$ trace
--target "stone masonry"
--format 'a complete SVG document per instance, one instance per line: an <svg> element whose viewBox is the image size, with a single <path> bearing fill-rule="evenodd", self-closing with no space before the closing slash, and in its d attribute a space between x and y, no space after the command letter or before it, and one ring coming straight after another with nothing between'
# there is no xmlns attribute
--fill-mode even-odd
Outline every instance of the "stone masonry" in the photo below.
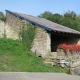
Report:
<svg viewBox="0 0 80 80"><path fill-rule="evenodd" d="M0 22L0 36L1 38L4 37L5 25L5 23L1 21Z"/></svg>
<svg viewBox="0 0 80 80"><path fill-rule="evenodd" d="M19 33L22 20L12 15L7 12L6 13L7 18L6 23L6 32L7 38L18 39L19 37Z"/></svg>
<svg viewBox="0 0 80 80"><path fill-rule="evenodd" d="M45 56L50 50L50 45L49 47L50 41L50 39L48 34L47 31L46 31L43 29L39 27L37 27L36 32L36 34L33 45L31 50L34 52L36 52L37 56L41 56L40 55L43 57L45 57Z"/></svg>

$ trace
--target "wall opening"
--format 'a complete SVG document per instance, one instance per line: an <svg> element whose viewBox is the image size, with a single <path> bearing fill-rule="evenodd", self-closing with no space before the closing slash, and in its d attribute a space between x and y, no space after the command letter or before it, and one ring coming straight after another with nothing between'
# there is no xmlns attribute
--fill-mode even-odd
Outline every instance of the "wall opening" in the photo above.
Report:
<svg viewBox="0 0 80 80"><path fill-rule="evenodd" d="M56 52L57 50L58 45L64 43L70 44L77 43L78 42L78 38L76 38L73 36L68 36L67 34L67 36L63 34L64 35L55 34L51 34L51 52Z"/></svg>

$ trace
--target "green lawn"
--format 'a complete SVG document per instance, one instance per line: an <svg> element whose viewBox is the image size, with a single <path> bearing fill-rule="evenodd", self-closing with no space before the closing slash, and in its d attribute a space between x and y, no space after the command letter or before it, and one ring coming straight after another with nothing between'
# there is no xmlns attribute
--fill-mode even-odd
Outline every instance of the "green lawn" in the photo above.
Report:
<svg viewBox="0 0 80 80"><path fill-rule="evenodd" d="M0 41L0 72L66 72L68 71L64 68L59 67L57 66L53 67L50 65L45 64L43 63L43 59L41 58L36 58L35 53L32 52L28 50L27 49L20 41L16 40L7 39L1 38Z"/></svg>

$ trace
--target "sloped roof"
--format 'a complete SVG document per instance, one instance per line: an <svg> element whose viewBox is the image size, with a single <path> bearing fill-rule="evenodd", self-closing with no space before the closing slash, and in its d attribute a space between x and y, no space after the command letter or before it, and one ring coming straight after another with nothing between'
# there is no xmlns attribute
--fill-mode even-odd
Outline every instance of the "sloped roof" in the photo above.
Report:
<svg viewBox="0 0 80 80"><path fill-rule="evenodd" d="M21 19L28 21L33 24L35 24L35 25L45 29L45 30L58 32L67 33L73 34L80 35L80 32L75 30L61 25L50 21L43 18L41 18L30 15L19 13L6 10L7 12L15 16L20 18Z"/></svg>

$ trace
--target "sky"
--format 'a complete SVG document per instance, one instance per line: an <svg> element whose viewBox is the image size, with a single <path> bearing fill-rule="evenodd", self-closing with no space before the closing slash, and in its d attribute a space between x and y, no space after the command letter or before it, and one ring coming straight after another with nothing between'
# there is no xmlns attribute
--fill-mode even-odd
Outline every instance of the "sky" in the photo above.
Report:
<svg viewBox="0 0 80 80"><path fill-rule="evenodd" d="M69 11L73 11L77 13L78 14L80 14L80 0L0 0L0 12L1 10L4 14L6 9L7 10L8 10L21 13L35 16L41 15L40 14L45 12L46 11L52 12L54 15L56 13L63 14L69 10Z"/></svg>

